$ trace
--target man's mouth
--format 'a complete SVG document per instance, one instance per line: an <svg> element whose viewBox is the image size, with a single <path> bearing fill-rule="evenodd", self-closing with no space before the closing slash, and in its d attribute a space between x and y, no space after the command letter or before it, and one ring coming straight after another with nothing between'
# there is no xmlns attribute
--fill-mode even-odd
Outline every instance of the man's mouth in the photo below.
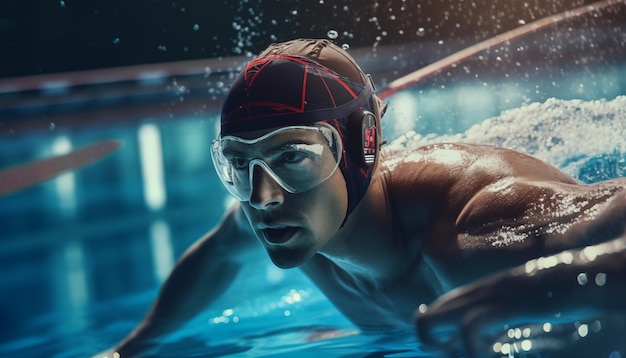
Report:
<svg viewBox="0 0 626 358"><path fill-rule="evenodd" d="M280 228L266 228L262 230L263 236L266 241L271 244L283 244L290 240L294 236L298 230L298 227L282 227Z"/></svg>

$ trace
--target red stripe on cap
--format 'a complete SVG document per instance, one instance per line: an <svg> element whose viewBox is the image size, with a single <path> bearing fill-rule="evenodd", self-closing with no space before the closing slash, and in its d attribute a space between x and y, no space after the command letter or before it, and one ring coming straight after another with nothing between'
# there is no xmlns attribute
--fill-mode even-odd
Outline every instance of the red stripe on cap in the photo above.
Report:
<svg viewBox="0 0 626 358"><path fill-rule="evenodd" d="M302 94L301 99L301 111L304 111L306 100L306 95L308 72L308 64L304 64L305 68L303 72L303 78L301 94Z"/></svg>

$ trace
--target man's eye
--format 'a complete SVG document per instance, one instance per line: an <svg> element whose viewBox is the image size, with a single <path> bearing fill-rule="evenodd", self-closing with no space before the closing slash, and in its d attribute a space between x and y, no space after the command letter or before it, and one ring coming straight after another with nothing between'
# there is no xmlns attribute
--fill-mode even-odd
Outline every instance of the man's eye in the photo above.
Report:
<svg viewBox="0 0 626 358"><path fill-rule="evenodd" d="M243 158L239 158L235 157L230 159L230 162L233 167L238 170L247 169L248 167L248 162L247 160Z"/></svg>
<svg viewBox="0 0 626 358"><path fill-rule="evenodd" d="M316 161L320 159L323 153L324 147L318 144L294 144L285 149L281 152L279 156L280 161L287 164L297 164L301 163L306 160L311 160Z"/></svg>
<svg viewBox="0 0 626 358"><path fill-rule="evenodd" d="M301 161L307 157L305 154L300 151L288 151L283 153L281 157L282 161L283 161L287 163L297 163Z"/></svg>

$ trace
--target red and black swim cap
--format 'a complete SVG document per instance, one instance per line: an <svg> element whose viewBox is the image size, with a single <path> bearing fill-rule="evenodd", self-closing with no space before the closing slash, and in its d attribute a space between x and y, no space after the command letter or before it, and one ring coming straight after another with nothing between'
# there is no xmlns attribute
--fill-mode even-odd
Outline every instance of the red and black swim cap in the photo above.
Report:
<svg viewBox="0 0 626 358"><path fill-rule="evenodd" d="M229 135L233 133L291 125L305 125L324 120L347 117L370 101L372 93L371 87L359 82L355 82L333 71L306 57L287 55L270 55L258 58L249 63L230 88L228 96L222 110L221 130L223 135Z"/></svg>
<svg viewBox="0 0 626 358"><path fill-rule="evenodd" d="M298 39L282 43L271 45L247 65L232 84L222 108L221 123L221 136L230 135L242 132L296 125L305 125L323 121L335 126L342 137L344 150L359 145L352 135L349 120L352 114L358 111L368 111L374 113L379 124L385 104L375 95L372 83L348 53L328 40ZM365 194L371 180L373 166L364 164L347 150L339 167L346 181L348 193L348 208L345 219L351 213Z"/></svg>

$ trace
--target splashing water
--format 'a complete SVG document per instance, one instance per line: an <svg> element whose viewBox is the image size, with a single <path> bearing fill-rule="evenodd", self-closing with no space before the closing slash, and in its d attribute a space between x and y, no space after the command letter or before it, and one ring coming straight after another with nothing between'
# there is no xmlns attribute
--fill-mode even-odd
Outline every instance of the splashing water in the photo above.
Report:
<svg viewBox="0 0 626 358"><path fill-rule="evenodd" d="M626 175L626 96L619 96L612 100L596 100L590 101L549 99L542 103L534 103L502 112L499 116L487 119L462 133L449 135L419 134L412 131L399 137L388 145L386 149L392 155L412 150L418 147L434 143L455 142L492 145L521 151L557 166L572 176L587 182L599 181Z"/></svg>

